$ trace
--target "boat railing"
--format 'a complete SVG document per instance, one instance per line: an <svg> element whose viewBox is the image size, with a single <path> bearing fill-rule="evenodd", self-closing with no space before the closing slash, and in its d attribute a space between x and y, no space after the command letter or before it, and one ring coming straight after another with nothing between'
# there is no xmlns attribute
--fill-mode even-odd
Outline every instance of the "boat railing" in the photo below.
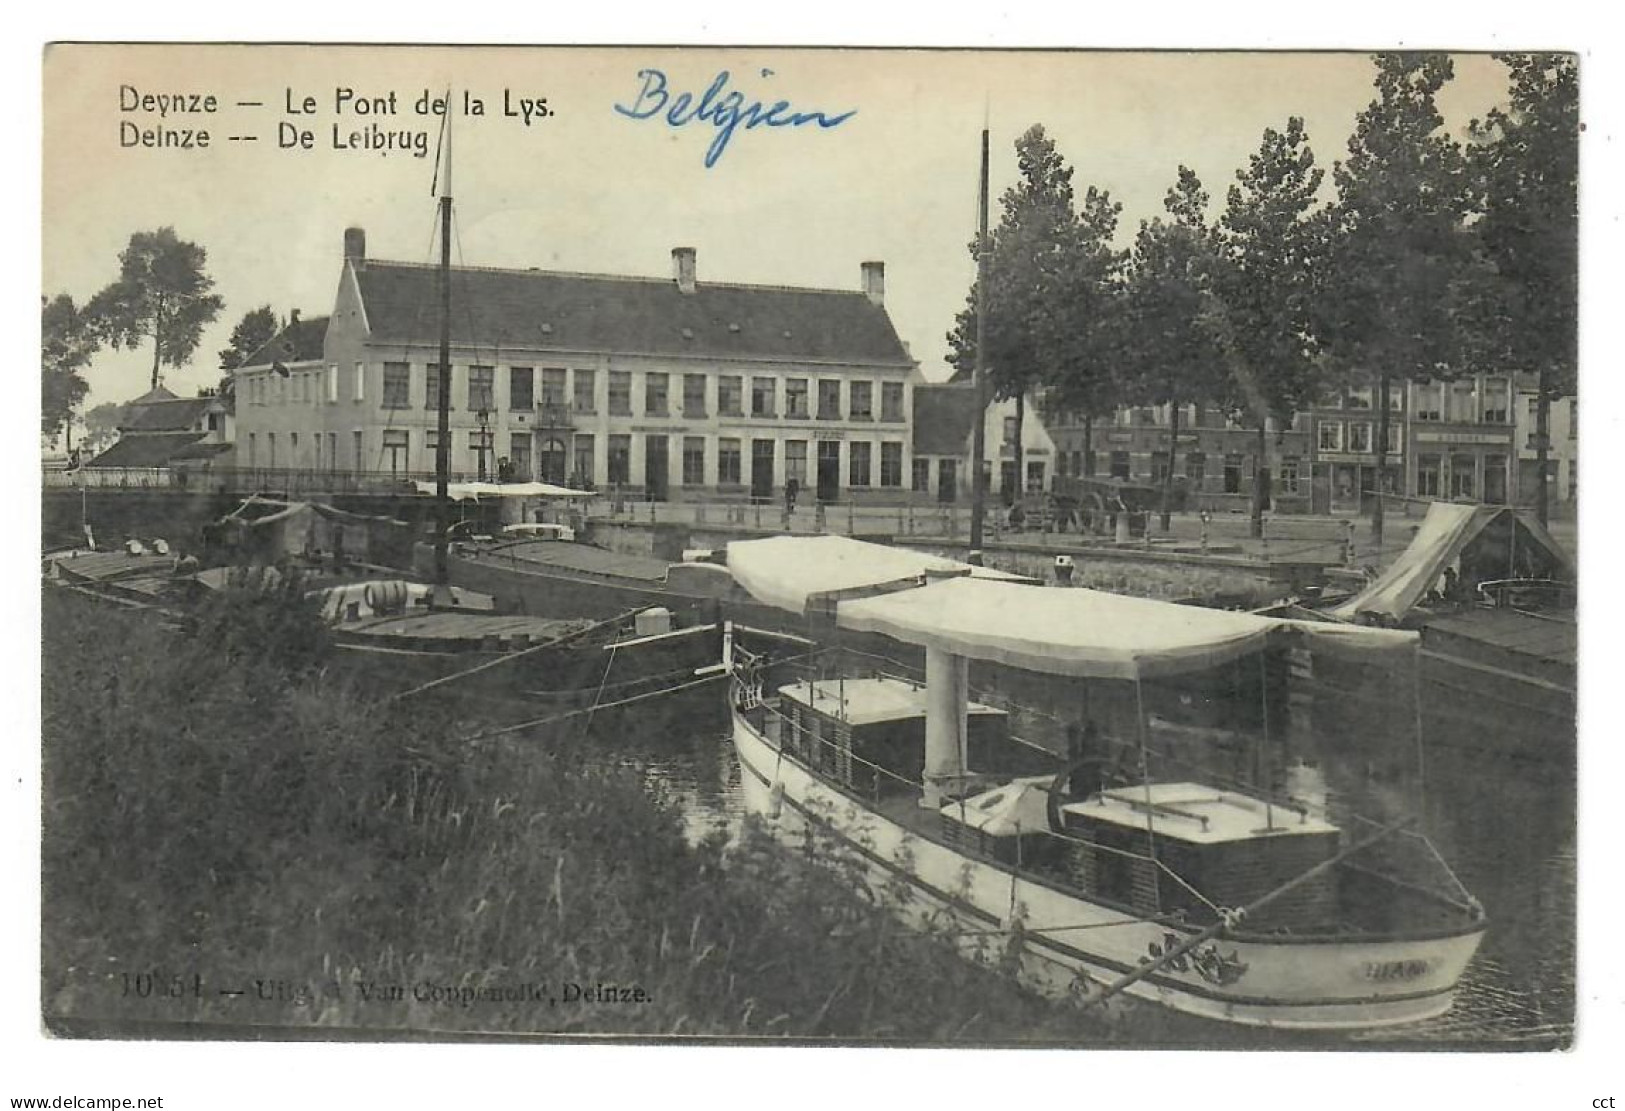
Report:
<svg viewBox="0 0 1625 1111"><path fill-rule="evenodd" d="M896 793L918 796L925 789L922 783L857 755L838 738L809 731L765 699L750 706L746 712L765 737L776 737L782 752L787 740L793 752L808 755L808 764L824 782L845 793L854 794L873 804L879 802L884 794L880 787L882 781L899 789ZM1004 862L1022 875L1054 883L1058 877L1069 886L1077 886L1071 878L1036 867L1037 859L1024 859L1022 838L1068 847L1083 846L1091 851L1139 863L1172 881L1216 916L1224 910L1160 858L1047 827L1028 830L1018 828L1015 860ZM830 778L827 770L846 768L845 783ZM868 781L867 789L860 787L852 769L862 768ZM960 798L960 824L968 829L966 799ZM941 812L921 810L919 814L942 818ZM1041 859L1044 853L1033 854Z"/></svg>

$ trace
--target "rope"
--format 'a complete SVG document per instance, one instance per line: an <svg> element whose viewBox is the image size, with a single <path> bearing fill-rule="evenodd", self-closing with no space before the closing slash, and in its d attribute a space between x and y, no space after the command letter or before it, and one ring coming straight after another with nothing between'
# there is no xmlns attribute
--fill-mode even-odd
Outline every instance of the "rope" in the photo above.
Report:
<svg viewBox="0 0 1625 1111"><path fill-rule="evenodd" d="M724 673L719 672L677 686L664 688L612 702L586 707L556 715L532 720L480 732L461 738L464 743L473 743L533 728L540 728L599 710L614 709L664 695L676 693L727 677Z"/></svg>

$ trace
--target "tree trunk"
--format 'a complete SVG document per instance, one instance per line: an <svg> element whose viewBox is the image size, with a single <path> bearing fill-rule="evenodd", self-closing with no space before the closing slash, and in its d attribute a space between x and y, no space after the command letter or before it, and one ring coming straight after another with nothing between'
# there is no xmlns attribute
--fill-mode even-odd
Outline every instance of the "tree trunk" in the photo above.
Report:
<svg viewBox="0 0 1625 1111"><path fill-rule="evenodd" d="M1255 455L1254 478L1251 507L1250 536L1255 540L1263 537L1263 515L1267 499L1267 490L1269 479L1267 465L1267 418L1261 413L1258 418L1257 441Z"/></svg>
<svg viewBox="0 0 1625 1111"><path fill-rule="evenodd" d="M1023 433L1025 412L1024 399L1024 392L1018 392L1015 398L1015 433L1013 449L1014 454L1016 487L1014 501L1019 502L1025 495L1025 481L1023 451Z"/></svg>
<svg viewBox="0 0 1625 1111"><path fill-rule="evenodd" d="M1537 373L1537 400L1535 434L1536 444L1537 481L1535 508L1537 519L1543 528L1548 525L1549 506L1547 473L1549 464L1550 442L1550 401L1548 372L1543 368Z"/></svg>
<svg viewBox="0 0 1625 1111"><path fill-rule="evenodd" d="M163 298L160 294L155 308L153 322L153 333L154 351L151 378L151 389L156 391L159 382L161 351L161 344L163 329Z"/></svg>
<svg viewBox="0 0 1625 1111"><path fill-rule="evenodd" d="M1379 409L1376 430L1377 443L1375 444L1376 468L1372 515L1372 529L1373 545L1380 562L1384 532L1384 511L1383 484L1386 459L1386 446L1389 424L1389 407L1390 377L1385 373L1379 377L1377 404Z"/></svg>
<svg viewBox="0 0 1625 1111"><path fill-rule="evenodd" d="M1162 486L1160 523L1162 532L1166 534L1170 531L1171 513L1170 502L1175 460L1179 433L1179 417L1180 407L1177 402L1170 402L1170 433L1166 468Z"/></svg>

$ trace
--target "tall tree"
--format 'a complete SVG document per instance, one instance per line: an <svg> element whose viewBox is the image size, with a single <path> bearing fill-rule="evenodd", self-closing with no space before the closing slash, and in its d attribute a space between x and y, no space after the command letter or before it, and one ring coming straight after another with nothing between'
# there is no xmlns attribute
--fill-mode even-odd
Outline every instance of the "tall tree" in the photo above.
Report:
<svg viewBox="0 0 1625 1111"><path fill-rule="evenodd" d="M1216 272L1218 318L1234 396L1233 407L1249 411L1257 431L1252 507L1252 535L1260 537L1272 471L1268 464L1268 421L1285 428L1299 410L1315 399L1315 344L1311 309L1324 268L1327 222L1316 214L1317 194L1325 174L1317 167L1301 117L1290 117L1284 130L1265 129L1257 150L1229 188L1217 235L1223 265Z"/></svg>
<svg viewBox="0 0 1625 1111"><path fill-rule="evenodd" d="M1209 197L1195 172L1181 165L1176 183L1168 192L1163 203L1170 217L1141 223L1127 280L1127 315L1137 340L1130 362L1131 383L1127 395L1137 403L1170 408L1169 445L1162 483L1161 526L1166 532L1170 524L1170 494L1178 445L1180 411L1185 405L1216 401L1223 392L1222 378L1225 360L1207 319L1206 302L1210 296L1215 262L1215 239L1206 217Z"/></svg>
<svg viewBox="0 0 1625 1111"><path fill-rule="evenodd" d="M1023 483L1022 438L1026 394L1058 374L1054 332L1060 292L1075 261L1069 257L1079 235L1071 181L1072 172L1041 125L1035 124L1014 142L1020 179L1001 196L1002 219L989 235L983 317L984 362L995 400L1016 400L1015 461L1018 489ZM977 288L974 282L966 305L948 338L950 363L964 375L975 365L977 328L976 312Z"/></svg>
<svg viewBox="0 0 1625 1111"><path fill-rule="evenodd" d="M1338 195L1335 207L1328 295L1320 300L1328 312L1322 323L1334 362L1341 372L1377 384L1377 495L1372 500L1373 538L1382 543L1384 470L1391 384L1396 379L1451 377L1462 371L1465 338L1459 323L1467 304L1471 257L1464 225L1469 199L1462 149L1444 130L1435 95L1453 77L1453 62L1441 54L1393 53L1375 55L1377 96L1358 117L1345 160L1333 168Z"/></svg>
<svg viewBox="0 0 1625 1111"><path fill-rule="evenodd" d="M134 349L150 339L154 348L150 388L157 389L162 366L181 367L194 355L204 327L216 318L224 303L212 290L215 282L205 271L207 253L202 246L179 239L171 226L134 234L120 257L120 278L94 296L89 307L105 325L105 338L113 347Z"/></svg>
<svg viewBox="0 0 1625 1111"><path fill-rule="evenodd" d="M1547 481L1550 401L1577 392L1578 202L1577 194L1579 119L1577 60L1572 54L1514 54L1496 56L1509 69L1509 104L1473 123L1468 153L1480 214L1471 229L1493 276L1483 289L1483 329L1478 354L1490 368L1533 372L1537 379L1536 445L1538 477L1536 511L1543 525L1548 519Z"/></svg>
<svg viewBox="0 0 1625 1111"><path fill-rule="evenodd" d="M242 317L232 330L228 347L219 352L219 368L228 372L244 365L251 356L273 338L281 326L277 315L268 304L251 310Z"/></svg>
<svg viewBox="0 0 1625 1111"><path fill-rule="evenodd" d="M1122 368L1131 349L1123 283L1130 252L1113 248L1122 207L1108 193L1090 185L1079 208L1074 240L1065 254L1050 311L1039 322L1037 331L1046 350L1053 352L1042 390L1046 411L1082 418L1085 450L1092 451L1093 420L1110 415L1123 401L1126 384Z"/></svg>
<svg viewBox="0 0 1625 1111"><path fill-rule="evenodd" d="M69 294L58 294L55 298L42 299L42 392L41 431L53 448L71 422L73 413L88 391L88 385L80 373L90 362L100 345L98 324L87 310L76 306Z"/></svg>

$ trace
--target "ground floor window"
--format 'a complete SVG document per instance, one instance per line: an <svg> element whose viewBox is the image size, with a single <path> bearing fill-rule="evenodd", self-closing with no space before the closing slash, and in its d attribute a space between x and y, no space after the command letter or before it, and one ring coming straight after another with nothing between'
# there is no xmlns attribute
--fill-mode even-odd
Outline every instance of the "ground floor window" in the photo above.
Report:
<svg viewBox="0 0 1625 1111"><path fill-rule="evenodd" d="M510 472L516 480L529 480L531 473L531 433L511 433L509 457L508 458Z"/></svg>
<svg viewBox="0 0 1625 1111"><path fill-rule="evenodd" d="M741 481L742 466L741 451L741 441L736 438L721 438L718 442L718 485L739 485Z"/></svg>
<svg viewBox="0 0 1625 1111"><path fill-rule="evenodd" d="M606 479L612 487L630 484L630 458L631 436L624 434L611 434L608 439L607 472Z"/></svg>
<svg viewBox="0 0 1625 1111"><path fill-rule="evenodd" d="M1423 454L1418 456L1415 495L1419 497L1438 497L1441 492L1441 457L1436 454Z"/></svg>
<svg viewBox="0 0 1625 1111"><path fill-rule="evenodd" d="M1151 458L1151 474L1152 484L1160 487L1170 475L1171 465L1170 453L1165 451L1154 451Z"/></svg>
<svg viewBox="0 0 1625 1111"><path fill-rule="evenodd" d="M848 487L868 487L871 483L871 443L860 441L849 442L848 461Z"/></svg>
<svg viewBox="0 0 1625 1111"><path fill-rule="evenodd" d="M364 432L357 428L353 433L354 470L359 473L365 470L364 442Z"/></svg>
<svg viewBox="0 0 1625 1111"><path fill-rule="evenodd" d="M1476 496L1475 465L1475 457L1468 455L1452 455L1450 459L1450 494L1452 498L1472 499Z"/></svg>
<svg viewBox="0 0 1625 1111"><path fill-rule="evenodd" d="M1110 453L1110 476L1115 479L1126 481L1130 478L1130 457L1129 452L1122 450L1115 450Z"/></svg>
<svg viewBox="0 0 1625 1111"><path fill-rule="evenodd" d="M1041 460L1027 462L1027 490L1040 493L1044 488L1045 474L1045 463Z"/></svg>
<svg viewBox="0 0 1625 1111"><path fill-rule="evenodd" d="M1238 453L1227 453L1224 460L1223 481L1223 492L1232 494L1241 492L1244 466L1243 456Z"/></svg>
<svg viewBox="0 0 1625 1111"><path fill-rule="evenodd" d="M1205 480L1206 458L1204 452L1190 451L1185 455L1185 474L1187 481L1193 489L1200 490Z"/></svg>
<svg viewBox="0 0 1625 1111"><path fill-rule="evenodd" d="M914 458L912 462L912 490L916 492L928 493L930 489L930 460L926 458Z"/></svg>
<svg viewBox="0 0 1625 1111"><path fill-rule="evenodd" d="M1082 474L1091 477L1096 473L1096 453L1093 449L1089 449L1082 452Z"/></svg>
<svg viewBox="0 0 1625 1111"><path fill-rule="evenodd" d="M1300 477L1301 459L1296 456L1286 456L1280 461L1279 492L1285 494L1294 495L1300 493Z"/></svg>
<svg viewBox="0 0 1625 1111"><path fill-rule="evenodd" d="M1569 465L1569 484L1567 496L1569 500L1577 500L1578 482L1579 458L1570 458Z"/></svg>
<svg viewBox="0 0 1625 1111"><path fill-rule="evenodd" d="M881 445L880 482L881 487L900 487L902 480L902 467L903 445L899 442L886 442Z"/></svg>
<svg viewBox="0 0 1625 1111"><path fill-rule="evenodd" d="M595 450L595 437L590 434L578 434L573 439L573 460L570 486L577 488L591 488L596 481Z"/></svg>
<svg viewBox="0 0 1625 1111"><path fill-rule="evenodd" d="M382 451L384 468L393 476L399 476L409 469L409 432L405 430L387 430L383 432Z"/></svg>
<svg viewBox="0 0 1625 1111"><path fill-rule="evenodd" d="M685 486L704 486L705 452L705 439L701 437L685 437L683 443L683 482Z"/></svg>
<svg viewBox="0 0 1625 1111"><path fill-rule="evenodd" d="M805 487L807 480L807 440L787 440L785 444L785 481L795 480L798 489Z"/></svg>

